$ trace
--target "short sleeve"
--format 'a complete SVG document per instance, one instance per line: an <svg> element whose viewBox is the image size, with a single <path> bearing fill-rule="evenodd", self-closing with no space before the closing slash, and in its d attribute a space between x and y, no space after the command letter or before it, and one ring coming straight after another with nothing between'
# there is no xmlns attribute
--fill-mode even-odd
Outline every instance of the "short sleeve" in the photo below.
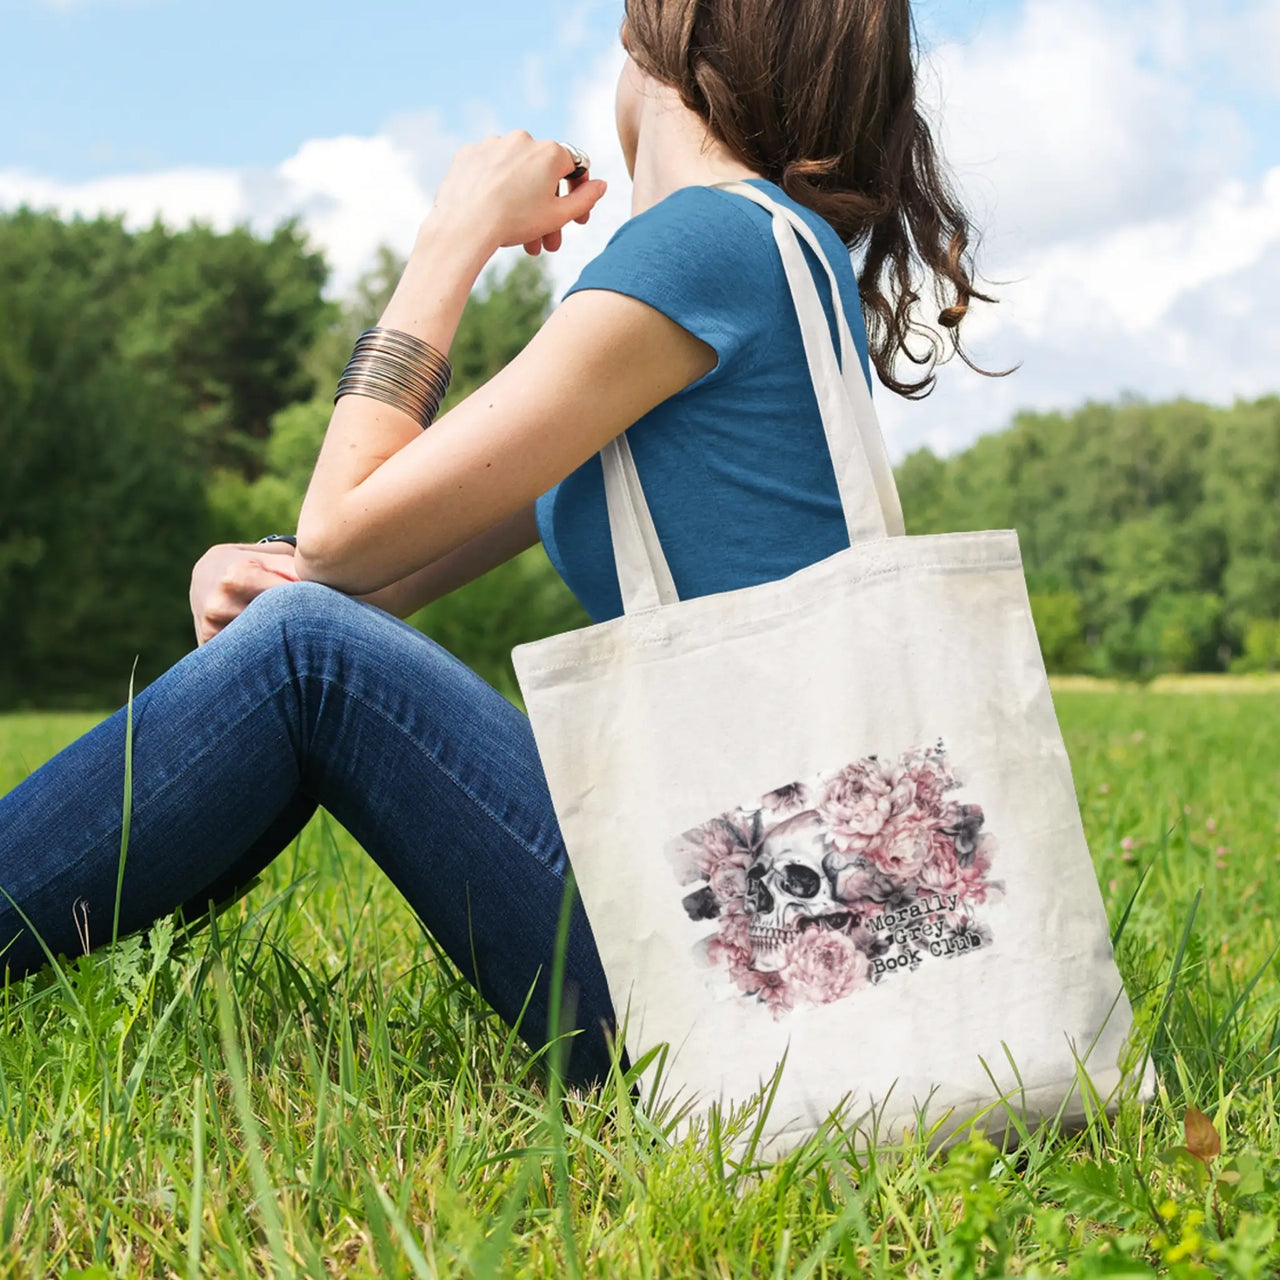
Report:
<svg viewBox="0 0 1280 1280"><path fill-rule="evenodd" d="M745 363L759 358L768 309L760 306L762 296L772 296L777 284L769 276L780 273L772 241L750 213L754 207L738 197L704 186L679 189L660 203L625 223L596 258L589 262L565 296L587 289L615 291L646 303L713 348L718 358L716 367L701 382L741 370Z"/></svg>

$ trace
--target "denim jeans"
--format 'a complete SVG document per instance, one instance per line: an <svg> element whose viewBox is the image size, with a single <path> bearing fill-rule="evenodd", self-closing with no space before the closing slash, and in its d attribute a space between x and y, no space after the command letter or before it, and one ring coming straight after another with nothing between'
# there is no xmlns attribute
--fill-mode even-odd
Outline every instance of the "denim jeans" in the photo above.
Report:
<svg viewBox="0 0 1280 1280"><path fill-rule="evenodd" d="M554 947L569 866L527 718L460 661L408 625L373 607L317 584L296 582L263 592L233 623L142 691L134 701L132 819L121 901L121 935L185 904L220 901L249 880L289 844L319 804L339 820L395 883L431 934L501 1017L519 1026L530 1045L546 1043ZM75 917L86 909L92 945L110 940L121 834L126 719L123 709L67 748L0 800L0 882L56 954L80 951ZM566 1063L569 1076L585 1083L606 1073L612 1010L594 941L576 894L567 942L565 1004L577 1028ZM16 976L40 967L45 955L7 899L0 896L0 963Z"/></svg>

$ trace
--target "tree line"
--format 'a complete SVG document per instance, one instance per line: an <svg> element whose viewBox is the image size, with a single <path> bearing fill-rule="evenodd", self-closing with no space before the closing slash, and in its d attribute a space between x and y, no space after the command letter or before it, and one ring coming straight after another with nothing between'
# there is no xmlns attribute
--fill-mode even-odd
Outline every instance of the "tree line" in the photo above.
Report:
<svg viewBox="0 0 1280 1280"><path fill-rule="evenodd" d="M139 685L181 657L194 644L186 598L191 566L207 545L291 529L329 415L332 391L355 337L381 310L402 265L388 251L340 304L325 298L328 266L293 222L262 238L244 229L127 230L119 219L67 220L23 209L0 219L0 708L115 705L123 698L136 656ZM910 533L1010 526L1019 530L1037 628L1049 669L1145 677L1164 671L1280 668L1280 398L1217 409L1193 403L1090 405L1073 414L1026 414L952 458L916 450L897 469ZM506 692L515 692L507 654L514 643L585 623L585 615L537 548L418 614L414 621ZM550 309L550 288L537 262L523 261L502 277L488 276L468 305L453 348L452 404L494 374L524 346Z"/></svg>
<svg viewBox="0 0 1280 1280"><path fill-rule="evenodd" d="M1220 409L1193 402L1090 404L1073 413L1023 413L1004 431L981 438L965 451L945 460L923 449L909 455L897 470L909 534L1005 527L1017 528L1041 647L1049 670L1144 679L1164 672L1277 670L1280 659L1280 397L1272 396Z"/></svg>

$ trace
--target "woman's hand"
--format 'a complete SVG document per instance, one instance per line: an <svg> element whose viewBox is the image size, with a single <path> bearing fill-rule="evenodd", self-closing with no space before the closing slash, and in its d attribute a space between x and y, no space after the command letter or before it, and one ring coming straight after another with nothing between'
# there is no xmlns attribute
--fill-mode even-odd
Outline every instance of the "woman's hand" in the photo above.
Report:
<svg viewBox="0 0 1280 1280"><path fill-rule="evenodd" d="M499 248L523 245L531 255L560 248L562 228L572 220L584 224L606 189L606 183L583 176L572 181L567 195L559 196L559 186L575 168L575 159L565 146L555 141L536 140L523 130L464 147L459 151L438 191L434 206L423 227L445 223L459 234L481 238L483 248L491 253Z"/></svg>
<svg viewBox="0 0 1280 1280"><path fill-rule="evenodd" d="M190 601L198 645L204 644L237 617L251 601L267 589L298 580L294 565L294 548L288 543L220 544L210 548L193 567L190 595Z"/></svg>

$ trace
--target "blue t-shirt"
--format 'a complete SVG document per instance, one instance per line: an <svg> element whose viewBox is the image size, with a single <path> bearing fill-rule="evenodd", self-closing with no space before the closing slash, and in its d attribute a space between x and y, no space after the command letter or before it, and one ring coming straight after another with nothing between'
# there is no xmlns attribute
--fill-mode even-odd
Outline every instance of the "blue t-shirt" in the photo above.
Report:
<svg viewBox="0 0 1280 1280"><path fill-rule="evenodd" d="M679 595L683 599L778 579L847 547L848 539L795 311L767 211L738 195L709 186L684 187L623 225L567 292L598 288L631 296L651 306L712 347L719 359L713 370L645 415L627 431L638 474ZM538 529L550 560L594 621L622 614L598 454L537 500ZM867 347L855 276L847 249L831 226L764 179L752 183L800 213L814 230L837 274L842 302L866 373ZM832 332L836 333L827 276L805 245Z"/></svg>

